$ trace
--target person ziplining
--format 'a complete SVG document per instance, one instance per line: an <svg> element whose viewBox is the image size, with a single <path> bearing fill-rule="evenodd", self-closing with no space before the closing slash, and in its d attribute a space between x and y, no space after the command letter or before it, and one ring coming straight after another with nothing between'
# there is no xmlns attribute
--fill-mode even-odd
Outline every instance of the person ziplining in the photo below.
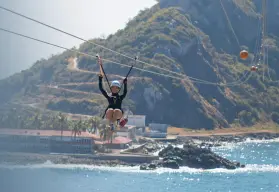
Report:
<svg viewBox="0 0 279 192"><path fill-rule="evenodd" d="M124 111L122 109L122 102L125 98L127 94L127 79L133 67L133 65L131 66L129 71L123 81L122 86L119 81L115 80L111 82L111 85L109 82L103 68L102 61L99 55L97 55L98 62L100 67L99 82L99 88L104 97L106 98L108 102L108 106L105 111L103 118L106 117L106 118L109 122L111 130L112 131L114 131L116 122L118 122L122 128L123 127L124 127L128 120L127 118L123 118ZM111 93L109 94L105 91L102 84L103 82L103 77L105 77L109 86ZM124 86L123 94L120 95L120 91L121 91L123 84ZM135 61L138 60L136 56Z"/></svg>
<svg viewBox="0 0 279 192"><path fill-rule="evenodd" d="M114 82L113 80L110 87L111 91L111 94L109 94L103 89L102 82L103 77L100 73L99 78L99 88L104 97L106 98L108 102L108 106L105 112L106 119L109 120L111 131L114 131L114 125L116 121L121 119L123 115L122 104L122 102L126 96L127 92L127 79L124 79L123 81L124 87L124 91L122 95L119 94L121 85L120 86L120 82L116 80Z"/></svg>

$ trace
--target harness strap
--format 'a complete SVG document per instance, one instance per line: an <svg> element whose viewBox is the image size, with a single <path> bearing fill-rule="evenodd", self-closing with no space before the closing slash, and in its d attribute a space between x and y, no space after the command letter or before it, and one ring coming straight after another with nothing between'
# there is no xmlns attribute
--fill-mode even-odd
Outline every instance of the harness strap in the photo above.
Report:
<svg viewBox="0 0 279 192"><path fill-rule="evenodd" d="M98 62L103 72L109 86L110 90L111 90L110 84L104 71L101 58L99 55L96 55L96 57L98 60ZM130 73L134 66L134 64L132 65L131 66L125 78L126 80L130 74ZM102 117L103 120L106 114L106 112L109 108L109 106L108 106L105 111ZM135 60L135 65L136 65L138 57L136 55ZM122 84L120 88L121 91L123 84L123 83ZM119 96L116 98L119 99ZM123 114L123 111L122 112Z"/></svg>

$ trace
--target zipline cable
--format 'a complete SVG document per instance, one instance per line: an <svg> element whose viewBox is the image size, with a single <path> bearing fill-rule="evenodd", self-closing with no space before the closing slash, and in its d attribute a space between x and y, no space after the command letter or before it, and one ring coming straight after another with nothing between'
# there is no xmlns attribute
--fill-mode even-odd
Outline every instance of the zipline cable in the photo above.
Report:
<svg viewBox="0 0 279 192"><path fill-rule="evenodd" d="M62 46L51 43L41 40L31 37L18 33L11 31L6 29L0 28L0 30L5 32L9 33L26 38L36 41L46 44L56 47L66 50L86 56L93 58L95 58L97 57L86 53L71 49L66 48ZM238 83L228 83L226 84L222 83L204 82L196 81L192 79L197 79L195 78L188 77L183 79L189 79L193 82L201 84L215 85L218 86L236 86L240 84ZM166 77L172 78L178 80L183 80L179 77L155 72L149 70L143 69L137 67L133 67L133 69L139 70L142 71L156 75ZM102 59L105 61L116 64L122 66L126 67L130 67L132 66L128 65L117 62L107 59Z"/></svg>
<svg viewBox="0 0 279 192"><path fill-rule="evenodd" d="M220 1L220 4L224 13L230 28L236 40L239 47L240 48L241 48L238 38L234 30L228 15L224 6L222 0L218 0Z"/></svg>
<svg viewBox="0 0 279 192"><path fill-rule="evenodd" d="M82 38L72 34L64 31L55 27L49 25L37 20L24 15L7 8L0 6L0 9L4 10L17 15L19 16L27 19L45 26L47 27L55 30L83 41L102 48L117 54L127 58L135 60L134 59L134 58L128 56L121 53L108 48L104 46L98 44L91 41L86 40ZM155 65L150 64L142 61L138 60L139 63L142 63L147 65L161 70L181 76L185 78L188 78L197 82L206 83L212 84L211 83L215 84L215 83L200 79L188 76L184 74L175 72L170 70L159 67ZM236 83L239 81L237 80L235 83Z"/></svg>
<svg viewBox="0 0 279 192"><path fill-rule="evenodd" d="M104 46L88 40L85 40L85 39L72 34L64 31L55 27L49 25L32 18L29 17L2 6L0 6L0 9L4 10L17 15L25 18L34 22L38 23L47 27L55 30L65 34L73 37L80 40L102 48L109 51L127 58L130 59L134 60L135 59L131 57L124 54L108 48ZM160 70L164 70L164 71L178 75L185 76L184 74L175 72L170 70L159 67L155 65L150 64L146 62L138 60L138 62L142 63L149 66L160 69Z"/></svg>

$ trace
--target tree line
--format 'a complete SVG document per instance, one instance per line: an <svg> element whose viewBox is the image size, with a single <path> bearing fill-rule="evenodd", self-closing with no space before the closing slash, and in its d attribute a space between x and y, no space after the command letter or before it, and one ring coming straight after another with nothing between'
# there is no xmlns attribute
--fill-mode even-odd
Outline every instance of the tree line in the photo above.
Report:
<svg viewBox="0 0 279 192"><path fill-rule="evenodd" d="M48 130L57 130L61 131L61 137L63 137L63 131L68 130L66 131L71 131L74 137L81 135L82 132L85 131L95 134L99 134L105 140L108 134L106 127L106 125L101 118L97 116L93 116L90 118L85 120L80 118L79 120L72 120L62 113L43 114L39 112L32 113L28 114L28 112L19 111L15 108L14 108L5 113L0 114L0 128L21 129L25 129Z"/></svg>

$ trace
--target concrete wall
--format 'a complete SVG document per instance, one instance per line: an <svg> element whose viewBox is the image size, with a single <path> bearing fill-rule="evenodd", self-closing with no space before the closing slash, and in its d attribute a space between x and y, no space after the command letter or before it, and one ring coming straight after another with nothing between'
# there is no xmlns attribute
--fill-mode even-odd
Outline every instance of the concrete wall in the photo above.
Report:
<svg viewBox="0 0 279 192"><path fill-rule="evenodd" d="M49 139L41 138L37 136L28 136L8 135L0 135L0 151L13 152L23 152L48 153L50 152L50 148Z"/></svg>
<svg viewBox="0 0 279 192"><path fill-rule="evenodd" d="M93 147L94 143L93 139L89 138L81 138L77 137L76 139L69 137L63 137L62 141L60 137L56 137L48 136L50 137L45 137L30 135L0 135L0 151L11 152L19 152L42 153L72 153L89 154L93 154Z"/></svg>
<svg viewBox="0 0 279 192"><path fill-rule="evenodd" d="M50 141L50 144L51 152L60 153L73 153L88 154L93 153L93 139L89 138L84 138L76 137L76 140L75 138L67 137L66 136L64 140L61 140L61 137L52 137Z"/></svg>

